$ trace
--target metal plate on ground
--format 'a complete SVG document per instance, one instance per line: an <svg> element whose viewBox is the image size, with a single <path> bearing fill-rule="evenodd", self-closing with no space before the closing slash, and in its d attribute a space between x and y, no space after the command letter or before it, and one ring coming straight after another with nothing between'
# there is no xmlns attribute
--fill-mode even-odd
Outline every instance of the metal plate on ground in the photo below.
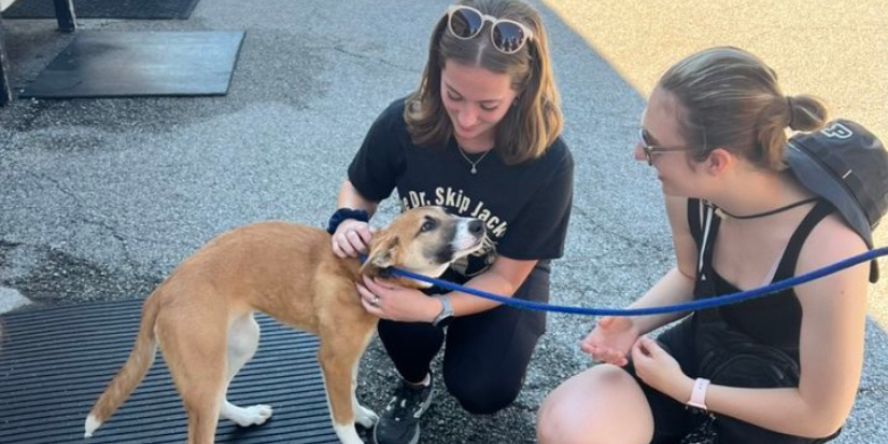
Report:
<svg viewBox="0 0 888 444"><path fill-rule="evenodd" d="M21 89L19 97L52 98L223 95L227 93L245 32L117 32L93 31L80 33L38 76L36 80Z"/></svg>
<svg viewBox="0 0 888 444"><path fill-rule="evenodd" d="M76 18L91 19L188 19L193 11L199 0L73 0ZM53 0L16 0L3 14L3 18L9 19L56 18Z"/></svg>
<svg viewBox="0 0 888 444"><path fill-rule="evenodd" d="M89 439L83 439L85 417L93 404L129 354L138 326L142 300L93 303L11 313L0 316L4 331L0 353L0 443L34 444L181 443L186 441L185 414L160 354L145 379L120 409ZM271 404L274 409L274 416L264 425L241 429L228 420L219 420L216 443L339 443L331 425L322 379L315 355L318 344L314 336L282 326L264 315L256 317L262 329L259 351L232 382L228 399L239 405Z"/></svg>

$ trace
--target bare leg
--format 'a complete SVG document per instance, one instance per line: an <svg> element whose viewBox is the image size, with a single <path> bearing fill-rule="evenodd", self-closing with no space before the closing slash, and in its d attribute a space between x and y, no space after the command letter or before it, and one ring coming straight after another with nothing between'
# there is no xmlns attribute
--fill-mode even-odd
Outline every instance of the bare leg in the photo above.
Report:
<svg viewBox="0 0 888 444"><path fill-rule="evenodd" d="M645 396L638 384L628 373L613 365L600 364L567 380L547 396L539 410L537 424L538 442L542 444L596 444L600 443L617 444L644 444L651 441L653 434L653 418Z"/></svg>

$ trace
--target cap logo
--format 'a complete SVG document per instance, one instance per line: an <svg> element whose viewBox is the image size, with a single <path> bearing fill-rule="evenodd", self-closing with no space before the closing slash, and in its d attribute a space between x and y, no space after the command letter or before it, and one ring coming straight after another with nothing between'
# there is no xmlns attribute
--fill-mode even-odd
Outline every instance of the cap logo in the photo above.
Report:
<svg viewBox="0 0 888 444"><path fill-rule="evenodd" d="M835 122L829 126L824 128L820 132L827 137L837 139L846 139L851 138L854 134L849 128L839 122Z"/></svg>

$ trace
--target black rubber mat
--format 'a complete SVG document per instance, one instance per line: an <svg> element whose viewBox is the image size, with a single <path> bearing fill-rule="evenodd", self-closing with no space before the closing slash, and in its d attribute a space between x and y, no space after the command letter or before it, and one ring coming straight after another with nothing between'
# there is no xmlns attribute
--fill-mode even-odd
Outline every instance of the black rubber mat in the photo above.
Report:
<svg viewBox="0 0 888 444"><path fill-rule="evenodd" d="M185 414L160 354L146 378L122 407L89 439L83 439L83 424L90 408L128 355L136 332L141 306L141 300L94 303L0 315L4 328L3 348L0 352L0 442L21 444L182 443L186 438ZM284 327L264 316L256 316L263 331L258 352L234 380L229 391L229 400L240 405L269 404L275 409L272 418L264 425L241 429L229 420L220 420L216 443L339 443L331 424L321 375L315 356L318 342L313 336Z"/></svg>
<svg viewBox="0 0 888 444"><path fill-rule="evenodd" d="M223 95L227 93L245 32L116 32L94 31L80 33L38 76L36 80L22 89L19 97L54 98L156 96Z"/></svg>
<svg viewBox="0 0 888 444"><path fill-rule="evenodd" d="M75 14L77 18L95 19L188 19L199 0L73 0ZM52 0L18 0L3 12L3 18L55 18L56 16Z"/></svg>

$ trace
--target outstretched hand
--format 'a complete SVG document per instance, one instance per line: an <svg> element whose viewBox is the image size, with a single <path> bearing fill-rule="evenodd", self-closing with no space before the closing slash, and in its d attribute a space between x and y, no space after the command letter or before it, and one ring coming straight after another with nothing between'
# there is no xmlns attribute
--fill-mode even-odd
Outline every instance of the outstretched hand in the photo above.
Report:
<svg viewBox="0 0 888 444"><path fill-rule="evenodd" d="M628 362L628 355L639 336L639 332L631 318L627 317L603 317L593 329L581 342L581 350L590 355L594 360L606 362L619 366L625 366Z"/></svg>

